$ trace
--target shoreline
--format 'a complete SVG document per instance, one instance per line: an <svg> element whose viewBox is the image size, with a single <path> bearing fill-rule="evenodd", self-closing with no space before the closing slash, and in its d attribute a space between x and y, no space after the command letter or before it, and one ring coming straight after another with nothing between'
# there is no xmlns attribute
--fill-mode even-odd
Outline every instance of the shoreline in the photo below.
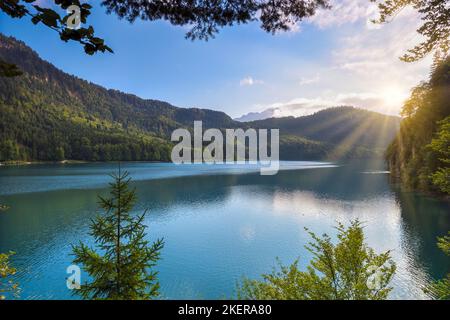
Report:
<svg viewBox="0 0 450 320"><path fill-rule="evenodd" d="M74 160L66 159L59 161L26 161L22 160L4 161L0 161L0 167L7 166L25 166L29 165L50 164L77 164L100 163L171 163L171 161L151 160L122 160L102 161L80 160ZM345 159L289 159L281 159L278 161L297 161L306 162L310 161L315 162L327 162L334 163L347 162L366 160L374 160L378 161L383 159L381 158L375 157L373 158L363 158L347 159L347 161L344 161Z"/></svg>
<svg viewBox="0 0 450 320"><path fill-rule="evenodd" d="M16 161L8 161L0 162L0 166L24 166L28 165L45 164L66 164L89 163L89 161L76 160L72 160L52 161L25 161L20 160Z"/></svg>
<svg viewBox="0 0 450 320"><path fill-rule="evenodd" d="M20 161L8 161L0 162L0 167L21 166L35 165L54 164L77 164L100 163L131 163L166 163L168 162L160 161L145 160L143 161L99 161L77 160L73 160L51 161L24 161L18 160Z"/></svg>

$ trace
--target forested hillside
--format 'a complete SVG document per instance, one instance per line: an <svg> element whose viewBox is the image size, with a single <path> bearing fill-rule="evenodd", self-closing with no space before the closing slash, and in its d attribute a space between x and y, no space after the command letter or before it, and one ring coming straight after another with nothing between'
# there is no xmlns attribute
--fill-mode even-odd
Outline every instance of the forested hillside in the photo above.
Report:
<svg viewBox="0 0 450 320"><path fill-rule="evenodd" d="M109 90L62 72L49 63L40 59L38 55L23 43L14 39L0 35L0 58L16 64L25 74L12 78L0 78L0 161L11 160L58 160L67 159L90 160L156 160L169 161L170 144L166 139L174 129L184 126L191 126L194 119L202 119L206 125L213 126L225 125L231 126L233 121L224 113L207 110L177 108L165 102L153 100L145 100L132 95L113 90Z"/></svg>
<svg viewBox="0 0 450 320"><path fill-rule="evenodd" d="M406 186L410 188L425 191L437 191L450 194L450 56L443 61L434 65L429 81L418 86L414 89L409 99L403 107L402 113L405 118L401 124L400 132L388 149L387 158L393 176L397 178Z"/></svg>
<svg viewBox="0 0 450 320"><path fill-rule="evenodd" d="M0 161L19 160L42 160L59 161L64 159L98 161L127 160L145 160L168 161L172 144L169 140L173 130L180 127L191 128L194 120L202 120L205 128L280 128L280 155L282 159L297 160L352 158L363 158L382 156L387 145L393 138L398 128L399 118L350 107L338 107L322 111L308 117L271 119L246 123L234 121L224 113L210 110L179 108L162 101L141 99L137 96L107 89L63 72L41 58L31 49L22 42L0 34L0 58L15 64L23 71L23 75L12 78L0 78Z"/></svg>
<svg viewBox="0 0 450 320"><path fill-rule="evenodd" d="M283 134L290 135L301 136L311 140L324 141L335 144L354 144L360 146L380 148L384 149L390 142L389 137L394 137L399 127L400 118L351 107L336 107L323 110L309 116L297 117L273 118L251 122L247 122L250 126L260 128L283 128Z"/></svg>

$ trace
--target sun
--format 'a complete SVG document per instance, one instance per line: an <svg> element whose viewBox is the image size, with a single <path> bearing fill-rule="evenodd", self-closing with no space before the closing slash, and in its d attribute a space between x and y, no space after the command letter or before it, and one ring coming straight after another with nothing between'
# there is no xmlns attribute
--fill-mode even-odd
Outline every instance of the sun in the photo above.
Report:
<svg viewBox="0 0 450 320"><path fill-rule="evenodd" d="M408 96L408 95L407 91L396 85L391 85L386 87L381 90L381 98L383 99L384 103L384 107L388 110L400 110Z"/></svg>

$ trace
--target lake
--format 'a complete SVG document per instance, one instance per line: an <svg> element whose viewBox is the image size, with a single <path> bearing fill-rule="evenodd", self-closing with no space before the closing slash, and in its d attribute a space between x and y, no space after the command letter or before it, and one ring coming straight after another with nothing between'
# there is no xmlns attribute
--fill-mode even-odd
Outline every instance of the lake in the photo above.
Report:
<svg viewBox="0 0 450 320"><path fill-rule="evenodd" d="M165 243L158 269L163 299L217 299L234 297L236 285L243 277L258 278L261 274L270 272L279 258L283 264L289 264L299 257L302 269L306 266L311 256L303 247L310 239L304 228L308 228L318 234L328 233L335 239L336 232L334 228L336 221L346 223L358 217L364 224L368 244L378 251L390 250L397 265L397 272L392 284L394 288L390 299L428 299L421 289L429 280L443 277L450 270L450 261L436 246L436 237L446 234L450 227L450 203L402 190L389 183L389 177L383 164L375 161L366 162L335 164L315 162L282 162L280 172L274 176L260 176L257 167L240 166L181 165L154 163L123 163L122 168L130 172L139 197L136 212L149 209L146 219L149 241L164 237ZM81 241L93 243L88 234L90 220L98 212L97 195L107 195L108 174L117 169L117 164L33 165L16 167L0 167L0 202L8 205L10 210L0 213L0 253L12 250L17 252L12 261L18 270L16 278L22 288L21 299L76 299L66 287L66 269L71 263L71 245Z"/></svg>

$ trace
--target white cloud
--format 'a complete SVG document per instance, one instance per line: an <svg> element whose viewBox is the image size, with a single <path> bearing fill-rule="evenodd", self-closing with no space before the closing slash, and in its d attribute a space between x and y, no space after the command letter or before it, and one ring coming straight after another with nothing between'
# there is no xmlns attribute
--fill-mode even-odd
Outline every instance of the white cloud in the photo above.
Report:
<svg viewBox="0 0 450 320"><path fill-rule="evenodd" d="M250 121L264 119L274 117L285 117L292 116L296 117L303 116L311 114L328 107L336 106L335 102L320 98L312 99L303 98L299 98L284 102L274 103L274 104L263 106L256 106L256 109L263 111L258 112L252 112L235 119L241 121Z"/></svg>
<svg viewBox="0 0 450 320"><path fill-rule="evenodd" d="M405 8L389 23L381 25L370 22L378 16L378 8L371 1L345 0L333 0L334 8L330 10L322 10L306 22L321 29L323 33L330 34L332 40L329 44L329 52L322 58L310 57L294 59L287 58L269 79L276 79L259 91L254 100L258 99L258 104L253 104L253 110L263 110L264 114L256 113L251 117L265 116L299 116L311 113L330 106L349 105L389 114L398 115L405 99L409 96L411 89L422 81L427 79L432 61L432 55L416 63L407 63L400 61L399 57L422 40L416 31L421 24L420 15L412 8ZM266 103L263 101L285 101L273 104ZM299 79L298 73L304 73L304 77ZM300 96L309 98L294 99Z"/></svg>
<svg viewBox="0 0 450 320"><path fill-rule="evenodd" d="M308 19L309 22L323 29L326 28L340 26L349 23L354 23L362 19L367 20L374 18L374 13L376 8L374 4L369 2L368 0L364 1L346 0L331 0L332 9L319 10L315 15Z"/></svg>
<svg viewBox="0 0 450 320"><path fill-rule="evenodd" d="M321 96L314 98L298 98L288 101L275 103L263 106L256 106L256 109L263 111L249 113L236 119L242 121L248 121L257 120L274 117L287 117L291 116L295 117L306 116L327 108L341 106L351 106L355 107L392 115L397 115L396 105L401 104L401 100L407 97L398 95L395 90L391 92L388 90L377 92L358 92L342 93L335 95Z"/></svg>
<svg viewBox="0 0 450 320"><path fill-rule="evenodd" d="M49 8L52 7L56 7L56 6L52 1L46 0L35 0L33 4L33 5L37 5L41 7Z"/></svg>
<svg viewBox="0 0 450 320"><path fill-rule="evenodd" d="M416 63L406 63L399 60L399 57L403 55L407 50L421 41L420 37L415 31L420 21L418 15L412 10L403 10L391 23L383 25L381 29L366 29L354 35L341 38L340 45L333 50L333 58L334 68L342 72L342 77L351 77L356 78L368 88L372 91L376 90L381 91L388 87L396 87L399 95L404 95L408 93L411 88L427 77L431 63L431 56Z"/></svg>
<svg viewBox="0 0 450 320"><path fill-rule="evenodd" d="M264 82L262 80L254 79L253 77L249 76L240 80L240 86L251 86L259 84L263 84Z"/></svg>
<svg viewBox="0 0 450 320"><path fill-rule="evenodd" d="M366 109L379 112L389 113L388 110L383 110L383 107L386 106L387 101L385 101L385 97L380 92L379 94L371 92L362 92L358 93L351 93L339 94L336 96L336 100L339 104L343 105L354 106L360 108Z"/></svg>
<svg viewBox="0 0 450 320"><path fill-rule="evenodd" d="M368 21L376 17L373 15L377 12L375 4L369 2L369 0L364 1L352 0L331 0L332 9L321 9L316 12L316 14L306 20L306 22L314 25L322 29L339 26L349 23L354 23L362 19L366 19L368 28L377 27ZM301 26L302 22L293 22L289 24L289 28L287 32L280 32L280 34L294 34L302 31Z"/></svg>
<svg viewBox="0 0 450 320"><path fill-rule="evenodd" d="M295 99L284 104L280 103L276 104L277 106L272 108L273 112L273 117L283 117L292 116L297 117L312 114L318 111L328 107L335 106L332 101L322 100L321 98L309 99L299 98L301 99Z"/></svg>
<svg viewBox="0 0 450 320"><path fill-rule="evenodd" d="M256 118L283 117L293 116L296 117L308 115L329 107L343 105L335 100L320 97L311 99L305 98L301 98L293 99L289 101L285 102L274 103L269 105L263 106L257 106L256 108L263 111L251 113L245 116L251 116L256 119Z"/></svg>
<svg viewBox="0 0 450 320"><path fill-rule="evenodd" d="M300 82L299 80L299 85L301 86L308 85L319 82L320 80L320 76L318 74L313 77L309 78L301 78Z"/></svg>

